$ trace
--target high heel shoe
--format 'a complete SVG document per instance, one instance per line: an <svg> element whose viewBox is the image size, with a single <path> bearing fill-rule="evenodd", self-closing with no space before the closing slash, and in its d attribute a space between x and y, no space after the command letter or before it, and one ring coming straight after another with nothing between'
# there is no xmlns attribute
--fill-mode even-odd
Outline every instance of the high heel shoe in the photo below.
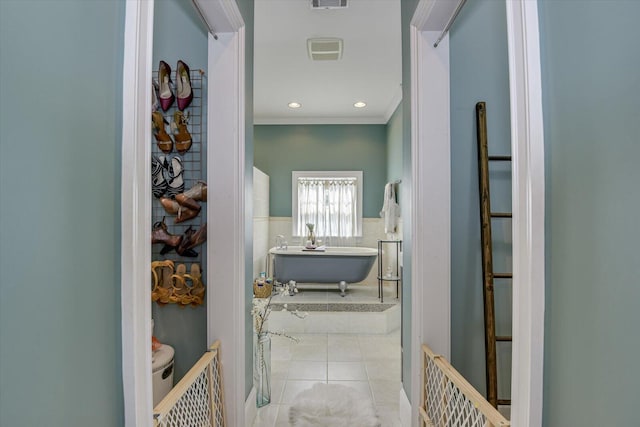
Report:
<svg viewBox="0 0 640 427"><path fill-rule="evenodd" d="M183 237L182 235L173 235L168 232L168 229L163 217L162 221L158 221L153 225L152 236L152 244L163 243L168 246L173 247L178 247L182 241Z"/></svg>
<svg viewBox="0 0 640 427"><path fill-rule="evenodd" d="M195 234L195 229L194 231L190 225L184 233L181 243L177 248L176 246L176 251L179 255L184 256L185 256L186 252L191 248L190 245L191 240L193 235Z"/></svg>
<svg viewBox="0 0 640 427"><path fill-rule="evenodd" d="M180 244L176 249L176 252L180 255L185 256L193 248L205 242L207 237L207 225L206 223L197 231L193 230L191 226L184 232L183 238Z"/></svg>
<svg viewBox="0 0 640 427"><path fill-rule="evenodd" d="M200 208L199 205L197 210L188 208L181 205L174 200L166 197L161 197L160 202L163 207L168 214L172 215L176 215L175 223L183 222L193 218L199 213Z"/></svg>
<svg viewBox="0 0 640 427"><path fill-rule="evenodd" d="M176 195L175 197L178 202L182 204L181 199L183 200L189 198L198 201L202 201L207 202L207 184L202 181L198 181L195 185L188 190L183 193Z"/></svg>
<svg viewBox="0 0 640 427"><path fill-rule="evenodd" d="M189 150L192 144L192 139L191 135L188 131L187 127L188 119L188 114L186 117L181 110L174 113L174 118L171 126L173 131L175 142L176 150L181 154L183 154Z"/></svg>
<svg viewBox="0 0 640 427"><path fill-rule="evenodd" d="M158 148L163 152L167 154L171 152L173 145L173 141L170 135L166 132L165 128L165 124L169 124L159 111L152 112L152 121L154 136L157 142Z"/></svg>
<svg viewBox="0 0 640 427"><path fill-rule="evenodd" d="M171 80L171 69L169 65L164 61L160 61L158 74L159 92L160 105L163 111L167 111L171 106L174 102L175 98L170 86Z"/></svg>
<svg viewBox="0 0 640 427"><path fill-rule="evenodd" d="M199 230L194 233L190 240L189 249L195 247L204 243L207 239L207 223L204 223Z"/></svg>
<svg viewBox="0 0 640 427"><path fill-rule="evenodd" d="M177 62L176 73L177 101L179 110L182 111L188 107L192 101L193 97L193 92L190 79L190 70L187 64L180 60Z"/></svg>
<svg viewBox="0 0 640 427"><path fill-rule="evenodd" d="M175 199L180 205L193 210L200 211L201 207L194 199L189 198L185 198L182 194L177 194Z"/></svg>

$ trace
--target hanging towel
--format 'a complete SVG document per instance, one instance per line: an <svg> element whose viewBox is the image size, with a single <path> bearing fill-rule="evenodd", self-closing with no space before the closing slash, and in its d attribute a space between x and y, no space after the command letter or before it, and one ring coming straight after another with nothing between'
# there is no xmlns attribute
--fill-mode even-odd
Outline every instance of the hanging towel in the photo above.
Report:
<svg viewBox="0 0 640 427"><path fill-rule="evenodd" d="M400 215L400 205L396 202L395 187L393 183L386 183L384 191L384 201L382 209L380 212L380 217L384 219L384 225L385 233L395 233L397 228L397 221Z"/></svg>

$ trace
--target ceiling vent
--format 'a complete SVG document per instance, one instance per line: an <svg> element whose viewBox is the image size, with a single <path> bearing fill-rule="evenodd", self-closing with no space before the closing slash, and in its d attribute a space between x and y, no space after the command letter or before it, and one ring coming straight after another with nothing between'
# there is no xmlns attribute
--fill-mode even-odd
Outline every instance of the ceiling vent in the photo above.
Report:
<svg viewBox="0 0 640 427"><path fill-rule="evenodd" d="M307 39L307 46L310 59L315 60L338 60L342 58L343 44L343 40L339 38L314 38L310 39Z"/></svg>
<svg viewBox="0 0 640 427"><path fill-rule="evenodd" d="M347 8L347 0L311 0L311 5L312 9L330 9Z"/></svg>

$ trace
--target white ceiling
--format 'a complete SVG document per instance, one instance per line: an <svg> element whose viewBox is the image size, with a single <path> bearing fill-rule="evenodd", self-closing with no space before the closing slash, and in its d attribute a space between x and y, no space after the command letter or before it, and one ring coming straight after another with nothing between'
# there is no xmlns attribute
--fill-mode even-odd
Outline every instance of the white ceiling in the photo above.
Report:
<svg viewBox="0 0 640 427"><path fill-rule="evenodd" d="M386 123L401 99L401 55L400 0L348 0L348 7L343 9L311 10L310 0L255 0L254 91L254 124L311 124ZM335 61L312 61L307 54L307 39L317 37L336 37L344 39L343 59ZM303 105L298 109L290 109L286 104L295 100ZM352 106L357 101L366 101L367 107L359 109Z"/></svg>

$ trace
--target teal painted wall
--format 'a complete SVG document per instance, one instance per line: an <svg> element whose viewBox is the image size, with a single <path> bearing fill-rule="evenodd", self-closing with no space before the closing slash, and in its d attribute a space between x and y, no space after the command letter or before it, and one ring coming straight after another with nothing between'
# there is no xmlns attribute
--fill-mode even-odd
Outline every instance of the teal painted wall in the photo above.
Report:
<svg viewBox="0 0 640 427"><path fill-rule="evenodd" d="M0 2L0 387L0 426L120 426L124 424L121 355L120 271L120 210L122 70L125 3L104 1L4 1Z"/></svg>
<svg viewBox="0 0 640 427"><path fill-rule="evenodd" d="M157 70L159 61L163 60L171 66L174 83L176 63L179 59L187 63L192 71L198 69L207 70L207 30L191 3L180 0L155 0L154 13L153 70ZM207 322L206 305L182 308L175 304L169 304L162 307L152 303L152 315L155 323L154 335L162 342L173 346L175 350L174 379L175 384L186 373L208 348L207 337ZM202 119L203 127L202 139L206 141L206 77L203 81ZM202 262L203 277L206 277L206 262ZM202 255L206 260L206 252L204 244L197 251L205 251ZM200 215L206 215L206 204L204 204ZM206 145L203 145L203 157L206 158ZM160 203L155 198L153 203Z"/></svg>
<svg viewBox="0 0 640 427"><path fill-rule="evenodd" d="M383 192L387 174L387 162L386 125L258 125L254 127L255 143L255 166L270 176L270 216L291 217L291 171L296 170L362 170L364 183L363 194L363 217L378 218L383 202Z"/></svg>
<svg viewBox="0 0 640 427"><path fill-rule="evenodd" d="M486 101L489 150L490 154L510 154L510 126L508 60L505 2L497 1L467 2L450 33L451 137L451 362L482 394L486 392L485 379L484 334L478 177L475 106L478 101ZM492 163L490 167L491 210L501 212L511 212L511 171L509 165ZM494 271L511 272L511 220L492 220ZM511 282L506 280L495 280L496 334L511 335ZM498 398L510 398L510 343L498 343Z"/></svg>
<svg viewBox="0 0 640 427"><path fill-rule="evenodd" d="M412 261L412 233L411 210L412 170L411 145L411 67L410 44L410 24L419 0L401 0L402 61L402 155L403 175L400 190L401 209L403 233L403 266L402 297L402 329L401 336L402 354L402 381L404 390L411 402L411 390L412 384L411 375L411 326L412 312L411 307L412 295L411 291L412 277L411 273Z"/></svg>
<svg viewBox="0 0 640 427"><path fill-rule="evenodd" d="M402 124L403 120L402 103L400 103L389 120L386 127L387 151L387 181L391 182L403 179L403 168L402 159L403 139Z"/></svg>
<svg viewBox="0 0 640 427"><path fill-rule="evenodd" d="M539 3L540 18L546 166L546 292L544 390L544 426L637 425L640 341L637 330L640 320L640 266L638 254L640 206L640 167L640 115L640 27L636 24L640 13L640 1L583 1L578 8L573 2L543 1Z"/></svg>

